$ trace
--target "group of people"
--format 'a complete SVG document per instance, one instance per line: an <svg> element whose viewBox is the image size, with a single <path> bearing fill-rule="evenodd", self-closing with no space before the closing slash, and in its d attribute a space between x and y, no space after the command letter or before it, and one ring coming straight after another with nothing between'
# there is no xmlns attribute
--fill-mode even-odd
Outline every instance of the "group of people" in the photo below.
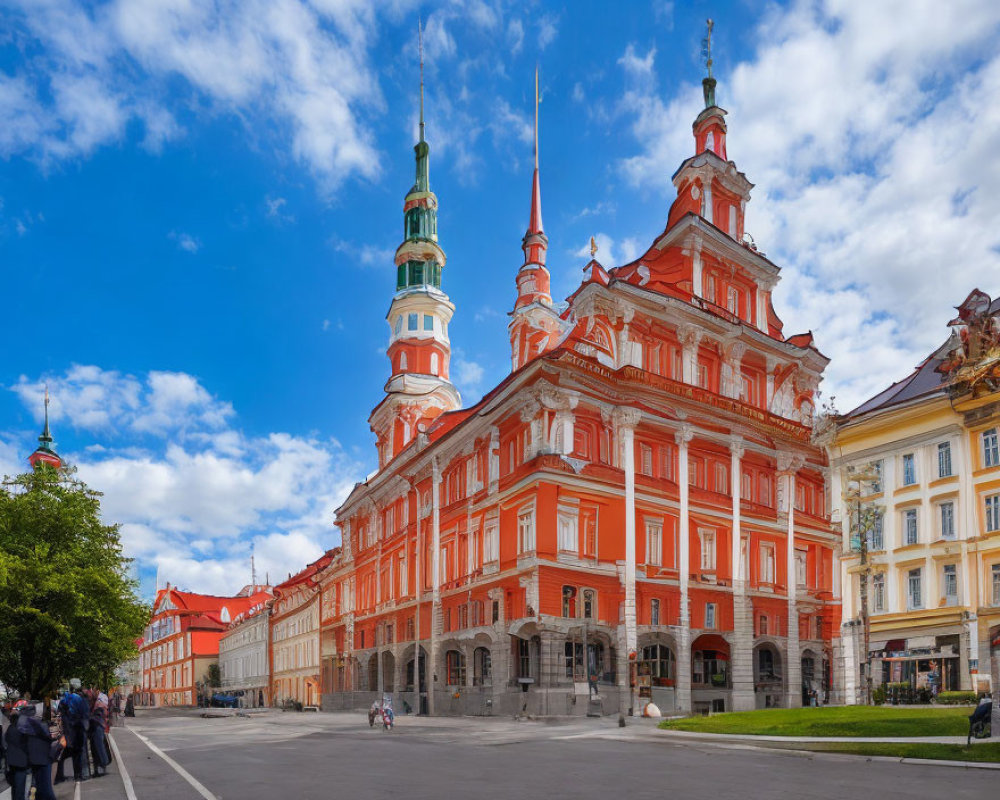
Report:
<svg viewBox="0 0 1000 800"><path fill-rule="evenodd" d="M72 763L74 780L81 781L105 775L111 759L107 738L114 703L121 699L117 696L112 702L105 693L95 689L82 689L79 679L72 679L69 689L60 699L55 710L58 717L58 729L38 718L36 705L28 699L20 699L11 709L9 725L0 741L0 754L5 764L5 776L12 789L12 797L21 800L30 781L35 787L35 800L55 800L53 786L66 780L64 764L68 759ZM57 766L54 781L51 768L54 762Z"/></svg>

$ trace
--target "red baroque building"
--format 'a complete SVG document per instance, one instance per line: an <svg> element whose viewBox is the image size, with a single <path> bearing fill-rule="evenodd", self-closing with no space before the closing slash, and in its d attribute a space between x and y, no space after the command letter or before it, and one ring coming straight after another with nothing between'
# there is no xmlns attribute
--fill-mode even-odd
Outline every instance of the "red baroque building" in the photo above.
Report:
<svg viewBox="0 0 1000 800"><path fill-rule="evenodd" d="M139 650L140 684L138 688L140 705L155 706L171 705L188 706L197 704L199 685L207 683L209 666L218 661L219 643L234 618L271 598L269 587L248 586L236 597L221 597L180 591L169 585L157 592L150 621L145 630Z"/></svg>
<svg viewBox="0 0 1000 800"><path fill-rule="evenodd" d="M415 683L430 713L615 713L655 701L664 713L800 705L805 697L834 697L832 641L839 617L838 542L829 520L824 452L811 442L815 394L827 361L808 334L786 336L770 300L780 269L744 239L744 212L752 186L727 155L725 111L715 104L715 79L704 79L705 106L693 124L695 151L672 176L677 193L662 231L637 261L609 270L593 259L564 310L554 307L550 294L536 147L530 212L511 323L512 373L473 407L463 409L448 376L450 349L446 326L454 307L440 288L445 255L437 240L436 197L430 189L422 107L415 185L405 199L405 239L397 252L397 291L389 312L391 377L370 421L378 442L380 470L356 487L335 515L343 546L320 573L323 706L336 709L370 703L379 688L416 707Z"/></svg>

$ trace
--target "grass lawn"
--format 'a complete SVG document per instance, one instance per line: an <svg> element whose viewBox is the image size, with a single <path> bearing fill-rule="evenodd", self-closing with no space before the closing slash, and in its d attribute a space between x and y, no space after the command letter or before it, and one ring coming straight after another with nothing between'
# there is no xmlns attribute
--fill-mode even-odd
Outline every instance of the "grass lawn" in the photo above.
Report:
<svg viewBox="0 0 1000 800"><path fill-rule="evenodd" d="M660 727L666 729L710 733L786 736L874 737L965 736L968 731L968 716L973 709L965 707L898 708L893 707L846 706L793 709L770 709L747 712L727 713L704 717L693 717L661 722Z"/></svg>
<svg viewBox="0 0 1000 800"><path fill-rule="evenodd" d="M812 751L838 752L874 756L887 756L905 758L916 758L976 762L993 762L1000 763L1000 743L986 743L973 745L967 748L963 745L924 743L856 743L827 742L802 744L800 748Z"/></svg>

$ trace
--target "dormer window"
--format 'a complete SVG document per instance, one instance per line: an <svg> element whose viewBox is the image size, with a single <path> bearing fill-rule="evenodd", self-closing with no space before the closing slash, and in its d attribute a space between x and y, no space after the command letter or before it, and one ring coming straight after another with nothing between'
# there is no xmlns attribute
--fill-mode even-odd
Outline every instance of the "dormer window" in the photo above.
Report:
<svg viewBox="0 0 1000 800"><path fill-rule="evenodd" d="M714 151L715 142L714 135L714 131L709 131L706 137L705 146L706 150Z"/></svg>

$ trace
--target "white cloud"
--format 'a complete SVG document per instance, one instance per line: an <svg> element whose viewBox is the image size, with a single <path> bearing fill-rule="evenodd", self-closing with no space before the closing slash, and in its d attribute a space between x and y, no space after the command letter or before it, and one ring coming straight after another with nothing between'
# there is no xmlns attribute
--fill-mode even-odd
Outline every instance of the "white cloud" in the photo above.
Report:
<svg viewBox="0 0 1000 800"><path fill-rule="evenodd" d="M843 411L904 375L945 338L952 308L976 285L993 294L1000 292L1000 238L993 232L1000 213L1000 167L994 157L1000 144L1000 59L991 46L1000 31L1000 6L981 3L890 2L862 4L833 0L800 3L764 18L754 38L763 44L753 57L719 78L718 101L730 110L728 153L756 184L746 223L761 249L784 268L774 304L788 334L812 328L820 349L833 359L823 389ZM693 151L689 125L701 106L699 89L684 85L669 102L638 86L624 96L617 111L628 116L640 150L618 166L628 182L673 196L670 174ZM622 67L634 67L627 50Z"/></svg>
<svg viewBox="0 0 1000 800"><path fill-rule="evenodd" d="M157 568L161 579L199 591L232 593L249 581L248 548L255 542L258 569L277 578L298 569L338 542L332 513L365 470L335 441L278 432L252 437L230 426L234 415L231 405L216 398L190 374L157 372L138 378L94 367L73 367L65 376L49 376L54 433L65 425L99 434L105 446L86 448L79 452L61 452L90 486L103 492L102 507L106 521L121 523L126 554L137 559L146 582ZM32 414L39 416L42 380L21 379L13 388ZM14 437L0 433L0 471L22 471Z"/></svg>
<svg viewBox="0 0 1000 800"><path fill-rule="evenodd" d="M287 200L283 197L272 197L269 195L265 197L266 216L270 219L280 222L295 222L294 215L287 213Z"/></svg>
<svg viewBox="0 0 1000 800"><path fill-rule="evenodd" d="M177 242L178 248L192 254L196 254L201 247L201 241L187 233L173 231L169 234L169 238Z"/></svg>
<svg viewBox="0 0 1000 800"><path fill-rule="evenodd" d="M463 398L463 404L467 406L477 401L483 395L483 383L486 372L483 366L475 360L466 359L460 351L456 351L452 364L452 377Z"/></svg>
<svg viewBox="0 0 1000 800"><path fill-rule="evenodd" d="M335 235L330 238L329 243L336 251L350 257L353 265L375 268L391 268L394 261L395 249L387 247L381 247L368 243L359 244L344 240Z"/></svg>
<svg viewBox="0 0 1000 800"><path fill-rule="evenodd" d="M0 116L6 120L0 135L0 156L26 152L44 163L84 155L122 138L130 121L139 120L145 127L145 145L155 150L184 132L173 116L195 105L180 97L174 109L164 103L167 83L179 77L209 107L245 120L249 132L274 122L279 136L287 137L292 153L331 189L351 174L371 178L379 173L379 158L363 115L383 107L384 102L368 56L376 31L373 6L363 0L311 3L300 0L224 0L209 4L151 0L141 3L117 0L84 9L69 0L21 0L12 14L34 40L31 51L13 75L0 75Z"/></svg>
<svg viewBox="0 0 1000 800"><path fill-rule="evenodd" d="M537 25L538 29L538 45L540 50L543 50L557 38L558 34L558 17L553 15L543 15L538 21Z"/></svg>
<svg viewBox="0 0 1000 800"><path fill-rule="evenodd" d="M508 25L508 36L510 43L510 52L515 55L522 49L525 33L523 23L518 19L512 19Z"/></svg>

